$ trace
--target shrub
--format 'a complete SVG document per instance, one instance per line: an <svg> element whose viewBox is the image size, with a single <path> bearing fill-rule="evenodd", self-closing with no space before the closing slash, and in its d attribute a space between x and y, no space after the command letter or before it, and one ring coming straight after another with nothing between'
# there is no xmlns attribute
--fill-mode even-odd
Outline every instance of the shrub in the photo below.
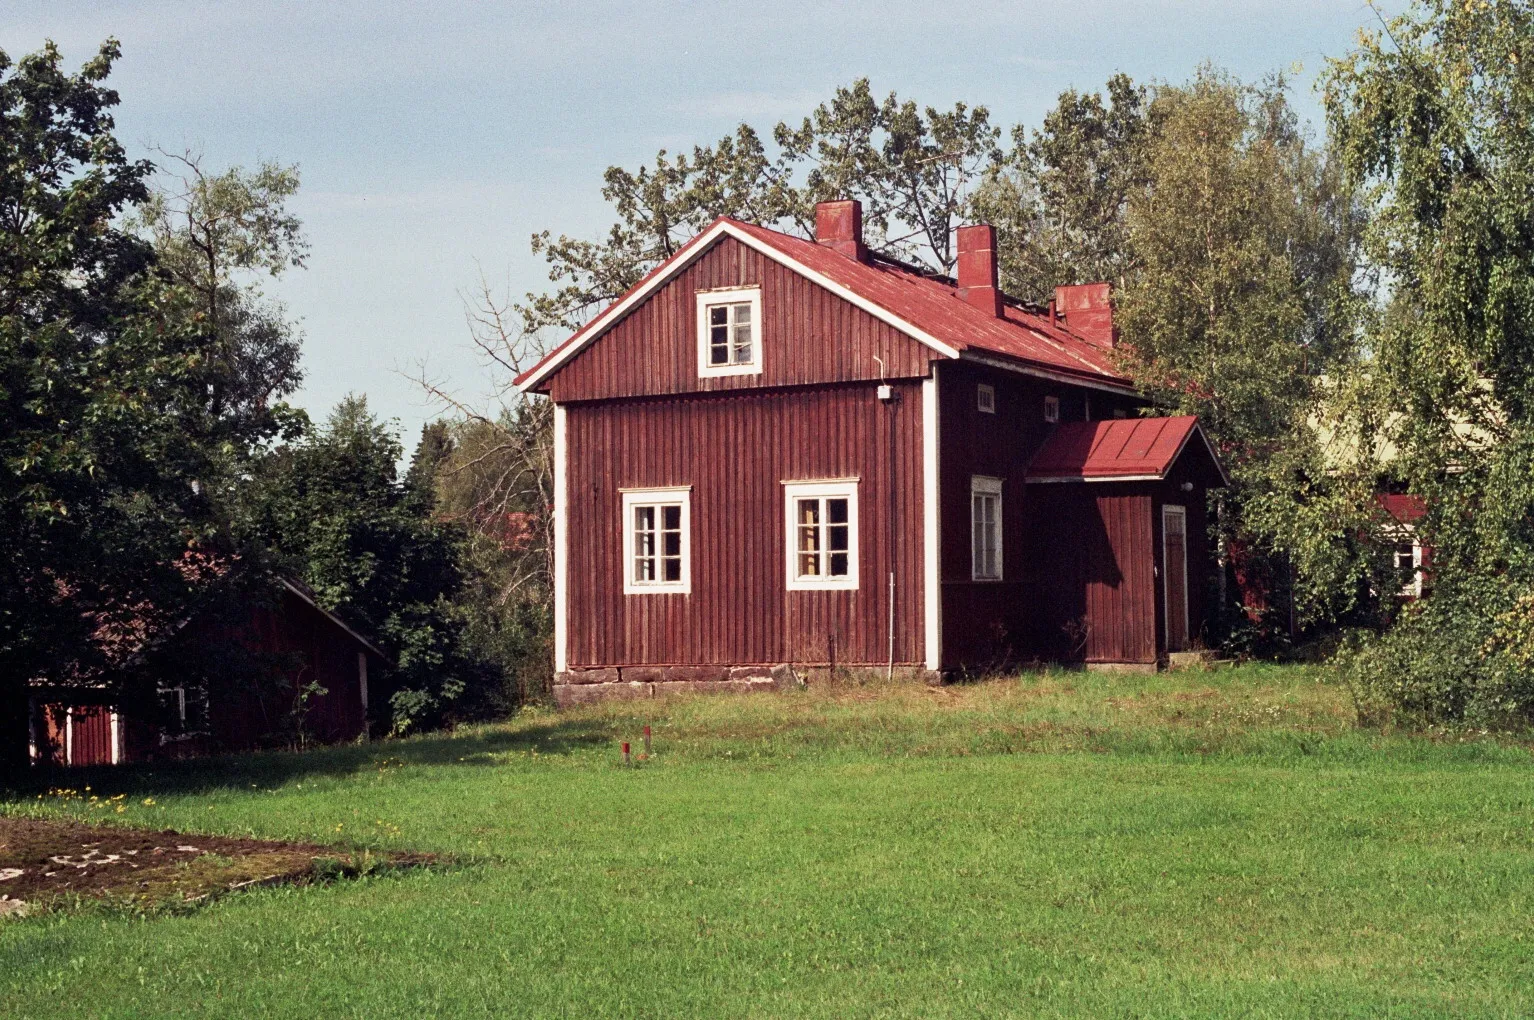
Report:
<svg viewBox="0 0 1534 1020"><path fill-rule="evenodd" d="M1408 725L1445 724L1489 728L1521 728L1534 723L1534 591L1503 576L1469 579L1408 606L1390 631L1366 641L1356 641L1338 660L1358 706L1361 721L1372 723L1392 721Z"/></svg>

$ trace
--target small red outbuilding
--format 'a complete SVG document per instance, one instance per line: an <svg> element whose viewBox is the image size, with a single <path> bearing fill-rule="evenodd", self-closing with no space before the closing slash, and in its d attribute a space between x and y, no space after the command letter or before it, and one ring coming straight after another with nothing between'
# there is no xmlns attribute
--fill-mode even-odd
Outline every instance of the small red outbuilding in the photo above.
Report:
<svg viewBox="0 0 1534 1020"><path fill-rule="evenodd" d="M274 598L255 599L236 609L232 627L227 613L195 615L174 634L179 660L205 663L209 675L193 677L168 668L158 674L158 705L130 710L110 702L107 685L33 683L31 726L31 759L66 766L115 764L166 757L174 758L292 743L298 738L319 743L353 739L367 734L371 676L376 683L388 661L380 650L335 614L323 609L299 583L280 579Z"/></svg>
<svg viewBox="0 0 1534 1020"><path fill-rule="evenodd" d="M1223 469L1194 416L1070 423L1059 427L1035 456L1027 475L1033 558L1050 582L1041 585L1035 605L1046 632L1072 638L1076 646L1061 648L1058 657L1096 663L1149 663L1194 646L1205 614L1205 580L1212 576L1205 492L1226 484Z"/></svg>

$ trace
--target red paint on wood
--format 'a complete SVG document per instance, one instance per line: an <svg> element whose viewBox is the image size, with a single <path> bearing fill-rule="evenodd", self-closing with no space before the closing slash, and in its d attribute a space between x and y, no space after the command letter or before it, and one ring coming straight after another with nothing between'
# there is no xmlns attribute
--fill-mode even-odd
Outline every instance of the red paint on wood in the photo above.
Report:
<svg viewBox="0 0 1534 1020"><path fill-rule="evenodd" d="M879 379L882 373L894 378L926 376L930 351L903 333L732 238L724 238L645 301L602 338L572 359L551 381L549 393L557 402ZM754 375L699 377L697 292L753 284L762 288L761 344L762 372ZM833 253L824 252L825 257L849 261Z"/></svg>
<svg viewBox="0 0 1534 1020"><path fill-rule="evenodd" d="M961 297L957 282L874 256L862 262L818 243L736 220L718 220L818 276L856 295L951 350L999 358L1121 388L1132 396L1131 382L1121 374L1101 344L1090 342L1038 309L1009 303L997 311L975 307ZM697 289L762 282L764 293L777 288L752 267L763 263L800 281L790 288L819 287L797 272L728 236L715 239L707 252L699 253L704 231L644 279L635 289L655 285L657 290L619 319L598 317L517 379L519 386L540 379L535 388L562 400L750 386L752 377L698 380L695 371L683 377L645 360L633 365L614 355L600 356L585 374L596 374L561 389L559 380L592 351L605 346L613 333L638 315L649 316L647 324L631 328L662 348L643 346L629 353L675 358L682 347L695 350L694 300ZM792 311L792 318L778 320L790 341L801 335L841 341L841 331L825 332L830 323L807 303L789 297L778 307ZM855 377L811 365L813 372L786 368L776 377L770 361L758 385L841 380ZM697 283L697 263L723 264L712 283ZM662 308L645 311L667 289L684 292ZM940 348L924 346L924 358L949 356ZM891 375L924 375L925 364L918 371L890 371ZM566 359L560 367L550 369L556 359ZM674 304L685 304L679 319ZM883 320L870 314L869 319L884 326ZM895 329L905 339L911 334Z"/></svg>
<svg viewBox="0 0 1534 1020"><path fill-rule="evenodd" d="M79 705L68 708L68 724L70 731L68 738L69 764L77 766L109 764L113 763L113 746L110 708L98 705Z"/></svg>
<svg viewBox="0 0 1534 1020"><path fill-rule="evenodd" d="M842 664L883 664L888 654L888 571L896 572L896 663L922 662L922 456L920 383L893 383L897 399L887 406L878 401L873 383L570 405L566 414L569 463L569 662L570 666L825 663L831 646ZM787 591L784 481L858 477L859 588L854 591ZM691 485L691 595L623 592L621 488Z"/></svg>

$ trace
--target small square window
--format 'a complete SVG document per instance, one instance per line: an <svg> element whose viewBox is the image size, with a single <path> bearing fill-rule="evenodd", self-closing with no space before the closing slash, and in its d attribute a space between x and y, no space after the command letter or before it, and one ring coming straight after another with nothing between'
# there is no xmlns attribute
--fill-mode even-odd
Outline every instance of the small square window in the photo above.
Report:
<svg viewBox="0 0 1534 1020"><path fill-rule="evenodd" d="M1060 421L1060 405L1059 398L1055 396L1046 396L1044 399L1044 421L1051 423L1056 423Z"/></svg>
<svg viewBox="0 0 1534 1020"><path fill-rule="evenodd" d="M857 481L835 480L831 481L785 483L786 513L787 585L790 590L856 589L858 585Z"/></svg>
<svg viewBox="0 0 1534 1020"><path fill-rule="evenodd" d="M704 377L749 374L761 372L760 351L761 298L759 287L698 292L698 307L699 374Z"/></svg>
<svg viewBox="0 0 1534 1020"><path fill-rule="evenodd" d="M627 595L660 592L690 593L690 488L625 490L622 494L624 525L624 590Z"/></svg>
<svg viewBox="0 0 1534 1020"><path fill-rule="evenodd" d="M1127 419L1127 411L1123 408L1115 408L1112 413L1114 419Z"/></svg>
<svg viewBox="0 0 1534 1020"><path fill-rule="evenodd" d="M994 386L982 383L977 386L977 408L979 412L994 414L996 407Z"/></svg>

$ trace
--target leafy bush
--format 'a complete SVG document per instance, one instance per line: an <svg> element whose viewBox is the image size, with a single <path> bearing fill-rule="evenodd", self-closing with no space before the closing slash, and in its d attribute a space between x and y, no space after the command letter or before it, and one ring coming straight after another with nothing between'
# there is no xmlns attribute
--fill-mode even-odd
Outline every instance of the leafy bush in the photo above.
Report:
<svg viewBox="0 0 1534 1020"><path fill-rule="evenodd" d="M1454 724L1485 728L1519 728L1534 723L1534 591L1503 576L1469 580L1407 607L1390 632L1355 644L1339 660L1364 722L1393 721L1409 725Z"/></svg>

